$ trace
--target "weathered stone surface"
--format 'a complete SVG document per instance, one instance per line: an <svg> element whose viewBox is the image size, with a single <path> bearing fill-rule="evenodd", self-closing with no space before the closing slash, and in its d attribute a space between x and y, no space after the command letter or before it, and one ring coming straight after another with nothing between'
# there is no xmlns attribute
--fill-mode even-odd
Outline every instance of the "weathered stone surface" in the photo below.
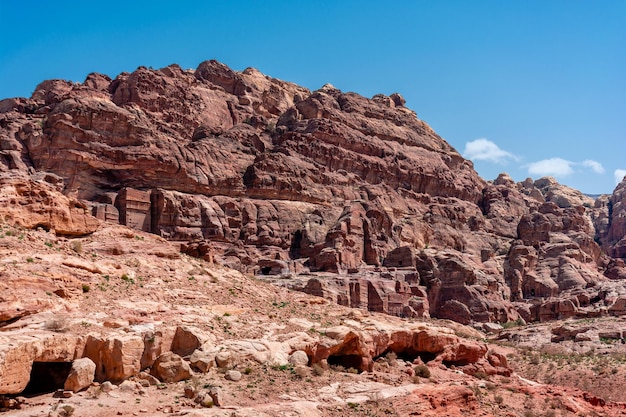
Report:
<svg viewBox="0 0 626 417"><path fill-rule="evenodd" d="M16 394L22 392L26 387L29 381L33 362L72 362L75 358L76 352L81 349L81 341L76 336L46 332L38 332L33 334L21 335L13 335L9 338L0 335L0 394Z"/></svg>
<svg viewBox="0 0 626 417"><path fill-rule="evenodd" d="M609 305L609 312L615 315L620 316L626 315L626 295L621 295L623 296L618 297L615 301L610 307Z"/></svg>
<svg viewBox="0 0 626 417"><path fill-rule="evenodd" d="M309 360L308 355L303 351L299 350L294 352L289 356L289 363L295 366L301 365L304 366L308 365Z"/></svg>
<svg viewBox="0 0 626 417"><path fill-rule="evenodd" d="M74 361L73 360L72 367L64 385L64 389L76 392L80 391L90 386L94 380L96 368L96 364L89 358L82 358Z"/></svg>
<svg viewBox="0 0 626 417"><path fill-rule="evenodd" d="M95 380L100 382L108 380L111 381L121 381L139 373L141 369L141 361L144 350L144 342L142 337L130 334L110 337L101 337L93 335L88 335L85 346L84 356L92 360L97 365L95 375Z"/></svg>
<svg viewBox="0 0 626 417"><path fill-rule="evenodd" d="M212 367L216 366L215 358L215 354L210 354L206 352L200 350L196 350L191 354L189 362L193 367L201 372L205 373L209 371Z"/></svg>
<svg viewBox="0 0 626 417"><path fill-rule="evenodd" d="M626 179L623 179L617 186L611 196L610 196L606 205L606 211L608 212L605 217L608 222L605 228L601 229L600 238L604 247L613 257L620 258L626 258Z"/></svg>
<svg viewBox="0 0 626 417"><path fill-rule="evenodd" d="M449 366L453 365L462 367L467 365L482 366L488 365L486 345L476 342L460 341L458 337L446 329L412 325L406 325L401 328L392 326L384 327L380 326L373 330L358 330L343 326L330 328L325 331L327 338L312 346L308 347L307 352L312 364L326 360L330 363L340 364L346 368L353 368L361 370L371 370L374 359L391 351L399 355L424 358ZM493 371L506 373L510 372L504 362L499 369Z"/></svg>
<svg viewBox="0 0 626 417"><path fill-rule="evenodd" d="M234 370L228 370L225 374L225 379L229 380L230 381L236 382L240 380L241 380L242 376L241 372Z"/></svg>
<svg viewBox="0 0 626 417"><path fill-rule="evenodd" d="M210 338L201 331L191 326L186 326L180 327L179 325L176 329L171 346L171 351L181 356L186 356L190 355Z"/></svg>
<svg viewBox="0 0 626 417"><path fill-rule="evenodd" d="M54 176L42 176L38 179L16 171L0 173L0 217L4 218L6 222L25 228L35 228L40 227L47 230L54 230L58 235L75 236L83 236L92 233L97 229L99 222L95 217L91 216L89 208L84 203L60 193L53 181L59 180Z"/></svg>
<svg viewBox="0 0 626 417"><path fill-rule="evenodd" d="M159 356L152 368L151 373L160 380L168 383L181 381L190 378L192 374L192 372L188 364L178 355L172 352L165 352Z"/></svg>

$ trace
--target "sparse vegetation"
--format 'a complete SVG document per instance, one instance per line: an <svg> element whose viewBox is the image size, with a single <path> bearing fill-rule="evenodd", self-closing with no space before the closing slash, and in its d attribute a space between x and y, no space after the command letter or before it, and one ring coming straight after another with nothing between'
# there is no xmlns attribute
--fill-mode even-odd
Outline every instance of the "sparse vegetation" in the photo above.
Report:
<svg viewBox="0 0 626 417"><path fill-rule="evenodd" d="M44 323L44 329L50 331L59 333L64 332L68 330L69 322L66 317L59 316L53 318L49 320Z"/></svg>
<svg viewBox="0 0 626 417"><path fill-rule="evenodd" d="M427 365L423 364L421 364L414 367L414 371L416 376L418 377L425 378L430 378L431 376L431 372Z"/></svg>
<svg viewBox="0 0 626 417"><path fill-rule="evenodd" d="M324 374L324 369L321 365L316 363L312 365L312 371L313 375L318 376L320 376Z"/></svg>
<svg viewBox="0 0 626 417"><path fill-rule="evenodd" d="M135 284L135 280L127 275L128 274L123 274L120 279L129 285Z"/></svg>
<svg viewBox="0 0 626 417"><path fill-rule="evenodd" d="M509 329L511 328L523 326L525 323L525 321L523 319L519 318L517 320L506 322L501 324L504 329Z"/></svg>
<svg viewBox="0 0 626 417"><path fill-rule="evenodd" d="M79 240L75 240L71 242L71 249L78 254L82 254L83 250L82 246L82 242Z"/></svg>

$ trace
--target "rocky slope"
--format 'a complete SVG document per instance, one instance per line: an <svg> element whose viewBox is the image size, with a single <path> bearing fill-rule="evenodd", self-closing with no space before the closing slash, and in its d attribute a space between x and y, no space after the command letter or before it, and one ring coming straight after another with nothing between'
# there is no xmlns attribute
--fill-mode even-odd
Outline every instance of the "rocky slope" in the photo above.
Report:
<svg viewBox="0 0 626 417"><path fill-rule="evenodd" d="M161 415L170 416L356 416L379 415L399 416L524 415L542 415L547 406L564 416L585 415L617 416L626 414L623 392L611 392L609 398L593 382L584 389L555 386L552 381L530 381L544 378L547 361L543 355L537 371L533 356L508 344L514 339L531 346L553 344L579 352L591 361L590 347L600 346L612 356L599 357L612 378L626 376L622 344L623 320L612 319L612 329L603 324L558 324L541 329L512 328L488 341L481 331L449 321L398 318L340 306L320 298L281 288L179 253L173 245L159 237L120 226L102 224L96 232L84 237L62 237L43 229L32 230L1 223L0 236L1 311L18 313L0 327L0 411L18 417L38 415L59 416ZM579 375L584 366L579 363L571 374Z"/></svg>
<svg viewBox="0 0 626 417"><path fill-rule="evenodd" d="M251 68L239 73L216 61L206 61L195 70L184 70L175 65L158 70L143 68L111 78L91 73L82 84L53 80L41 83L30 98L7 99L0 102L0 180L9 202L26 197L36 212L52 186L74 201L69 211L47 218L16 219L8 204L2 208L5 217L25 226L42 226L62 234L92 232L94 227L86 207L98 218L186 243L183 251L247 273L294 278L287 284L347 305L404 316L449 318L463 323L546 320L562 317L624 314L624 209L624 182L611 195L593 200L548 178L516 184L505 175L486 183L460 155L405 106L400 94L378 95L370 99L326 85L316 92L266 76ZM66 228L68 222L82 222L76 233Z"/></svg>

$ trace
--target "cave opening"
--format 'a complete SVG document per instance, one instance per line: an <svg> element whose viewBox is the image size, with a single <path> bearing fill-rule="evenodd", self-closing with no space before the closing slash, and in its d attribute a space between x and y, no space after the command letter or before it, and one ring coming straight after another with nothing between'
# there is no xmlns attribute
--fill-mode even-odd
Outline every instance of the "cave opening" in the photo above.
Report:
<svg viewBox="0 0 626 417"><path fill-rule="evenodd" d="M262 275L270 275L272 268L271 266L264 266L266 267L261 267L260 271Z"/></svg>
<svg viewBox="0 0 626 417"><path fill-rule="evenodd" d="M468 360L450 361L446 361L444 360L442 364L448 368L453 367L451 366L459 367L468 365L470 363Z"/></svg>
<svg viewBox="0 0 626 417"><path fill-rule="evenodd" d="M303 235L301 230L298 230L294 233L290 247L289 254L290 259L299 259L301 256L301 246Z"/></svg>
<svg viewBox="0 0 626 417"><path fill-rule="evenodd" d="M375 360L386 357L390 352L394 352L398 360L409 362L413 362L419 357L424 364L425 364L433 360L437 357L437 353L425 352L417 352L408 350L400 351L396 352L390 349L388 349L374 359Z"/></svg>
<svg viewBox="0 0 626 417"><path fill-rule="evenodd" d="M32 227L33 230L41 229L45 231L45 232L49 232L50 230L50 226L47 224L41 223L39 223Z"/></svg>
<svg viewBox="0 0 626 417"><path fill-rule="evenodd" d="M327 361L330 366L341 366L347 370L351 368L358 370L359 372L363 371L362 366L362 359L360 355L352 354L348 354L346 355L332 355L327 358Z"/></svg>
<svg viewBox="0 0 626 417"><path fill-rule="evenodd" d="M40 395L55 392L56 390L64 388L64 384L71 370L72 362L34 362L32 368L29 383L20 395L27 397Z"/></svg>

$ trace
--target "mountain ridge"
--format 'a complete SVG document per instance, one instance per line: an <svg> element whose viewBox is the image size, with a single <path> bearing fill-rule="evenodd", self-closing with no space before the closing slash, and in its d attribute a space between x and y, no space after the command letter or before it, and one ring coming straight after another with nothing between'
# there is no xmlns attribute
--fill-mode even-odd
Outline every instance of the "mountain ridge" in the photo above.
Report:
<svg viewBox="0 0 626 417"><path fill-rule="evenodd" d="M142 67L114 78L92 72L82 84L50 79L39 84L30 99L7 99L0 102L3 172L40 172L66 195L84 202L100 220L120 223L176 241L190 242L182 250L249 273L309 278L307 274L337 274L348 279L337 287L332 278L314 277L305 284L293 284L293 288L321 287L315 292L341 303L401 315L442 317L464 322L504 322L596 314L615 303L604 299L594 305L580 300L596 299L595 285L621 288L626 227L621 220L623 185L612 195L592 199L549 178L514 183L505 173L490 183L479 177L469 162L406 107L401 94L376 95L369 100L355 93L344 93L328 84L315 92L262 74L251 67L239 73L216 61L205 61L192 71L173 65L157 70ZM390 276L399 288L388 289Z"/></svg>
<svg viewBox="0 0 626 417"><path fill-rule="evenodd" d="M379 415L401 416L526 415L624 415L626 395L614 382L625 377L626 265L626 180L611 194L592 199L547 177L515 183L506 173L485 182L467 161L406 106L400 93L367 98L326 85L314 92L251 70L237 72L216 61L205 61L192 71L174 65L157 70L144 68L112 78L92 72L82 84L50 79L41 83L30 98L0 100L0 410L16 416L122 415L263 416L288 414L316 417Z"/></svg>

